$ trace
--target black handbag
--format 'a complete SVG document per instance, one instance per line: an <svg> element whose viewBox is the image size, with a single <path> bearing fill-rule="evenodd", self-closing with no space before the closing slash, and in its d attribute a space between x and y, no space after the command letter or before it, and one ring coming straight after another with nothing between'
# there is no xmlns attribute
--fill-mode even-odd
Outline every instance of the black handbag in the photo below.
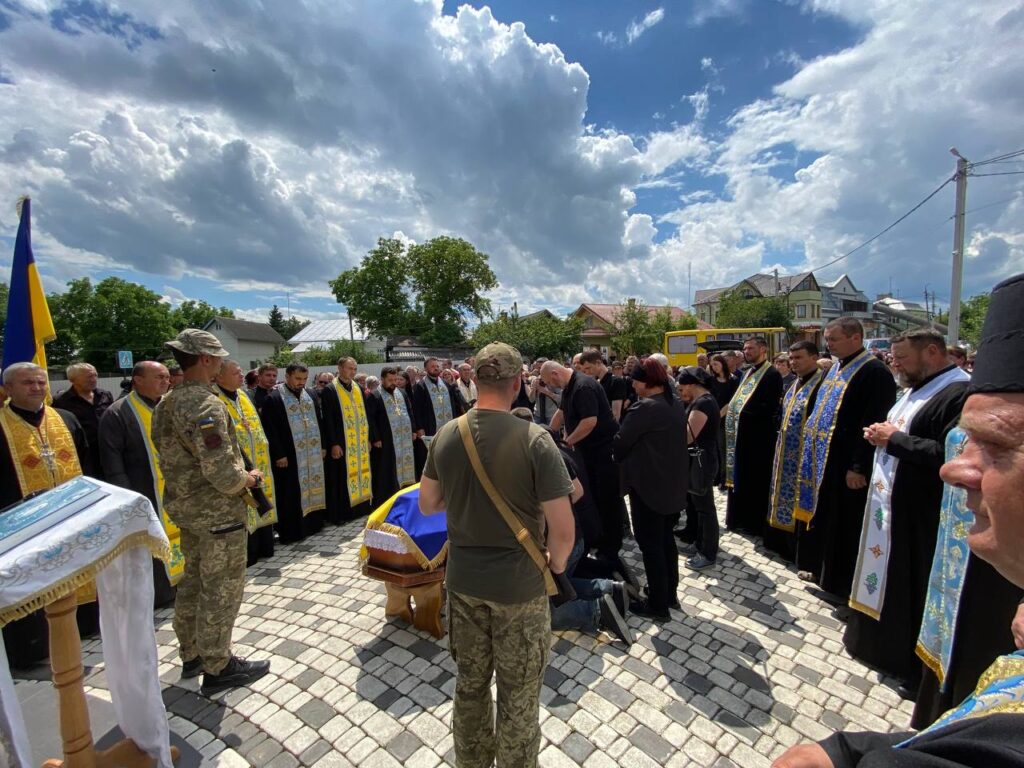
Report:
<svg viewBox="0 0 1024 768"><path fill-rule="evenodd" d="M696 438L687 422L687 428L694 441L687 448L689 463L688 479L689 477L688 493L699 496L703 496L710 491L710 484L708 474L705 469L708 462L704 449L695 444Z"/></svg>

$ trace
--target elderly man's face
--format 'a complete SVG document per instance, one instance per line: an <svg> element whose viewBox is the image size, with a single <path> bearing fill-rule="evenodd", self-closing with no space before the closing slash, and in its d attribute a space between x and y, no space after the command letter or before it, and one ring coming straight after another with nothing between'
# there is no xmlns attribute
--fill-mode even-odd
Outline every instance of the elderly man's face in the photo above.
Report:
<svg viewBox="0 0 1024 768"><path fill-rule="evenodd" d="M470 383L472 375L472 368L470 365L463 363L465 364L460 365L458 370L460 379L466 384Z"/></svg>
<svg viewBox="0 0 1024 768"><path fill-rule="evenodd" d="M72 383L78 388L85 391L93 391L97 388L98 378L96 369L91 366L87 366L76 374Z"/></svg>
<svg viewBox="0 0 1024 768"><path fill-rule="evenodd" d="M1007 579L1019 586L1024 586L1024 394L1018 393L971 395L966 402L962 413L960 425L968 433L968 442L962 455L945 464L940 472L944 481L967 490L967 506L974 513L975 522L968 532L968 544L973 552L988 562Z"/></svg>
<svg viewBox="0 0 1024 768"><path fill-rule="evenodd" d="M34 412L39 410L45 400L47 389L47 377L45 372L28 370L15 373L5 386L10 399L11 404L17 407Z"/></svg>

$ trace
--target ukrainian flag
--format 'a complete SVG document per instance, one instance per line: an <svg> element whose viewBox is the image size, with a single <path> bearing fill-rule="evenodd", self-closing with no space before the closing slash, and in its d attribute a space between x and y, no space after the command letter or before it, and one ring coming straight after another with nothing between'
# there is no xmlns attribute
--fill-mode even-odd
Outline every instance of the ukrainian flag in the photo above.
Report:
<svg viewBox="0 0 1024 768"><path fill-rule="evenodd" d="M20 200L18 206L20 220L16 238L9 291L2 364L3 368L17 362L31 362L46 368L45 343L57 337L31 247L30 218L30 201L27 197Z"/></svg>

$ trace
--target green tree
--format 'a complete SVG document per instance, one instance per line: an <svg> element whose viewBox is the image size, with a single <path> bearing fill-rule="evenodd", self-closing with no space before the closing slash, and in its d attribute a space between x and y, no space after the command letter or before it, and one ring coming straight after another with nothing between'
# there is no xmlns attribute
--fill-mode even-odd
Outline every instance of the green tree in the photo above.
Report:
<svg viewBox="0 0 1024 768"><path fill-rule="evenodd" d="M989 306L990 293L975 295L961 304L960 338L968 342L975 347L980 343L982 329L987 315ZM948 322L948 315L946 320L942 322Z"/></svg>
<svg viewBox="0 0 1024 768"><path fill-rule="evenodd" d="M334 366L341 357L353 357L359 363L370 363L383 362L383 358L376 354L367 350L362 342L347 340L338 340L326 347L315 346L298 355L300 361L309 366L322 366L327 365Z"/></svg>
<svg viewBox="0 0 1024 768"><path fill-rule="evenodd" d="M170 308L159 295L141 285L110 276L94 286L87 277L69 281L65 293L48 295L48 301L57 336L56 340L47 345L48 362L57 368L76 360L83 360L92 364L102 373L116 370L116 351L131 350L137 359L154 358L164 353L164 343L176 334Z"/></svg>
<svg viewBox="0 0 1024 768"><path fill-rule="evenodd" d="M651 353L661 349L665 331L674 329L670 310L664 308L652 314L645 303L634 298L628 298L623 302L623 306L615 320L614 332L611 341L611 347L618 356L639 355Z"/></svg>
<svg viewBox="0 0 1024 768"><path fill-rule="evenodd" d="M545 316L541 316L525 320L503 314L497 318L480 324L473 331L468 343L475 349L479 349L491 342L503 342L514 346L527 360L542 357L561 360L579 349L583 324L581 319L577 318L562 319Z"/></svg>
<svg viewBox="0 0 1024 768"><path fill-rule="evenodd" d="M329 283L338 301L346 306L350 314L367 333L383 337L398 335L417 335L427 345L441 346L461 343L465 339L468 317L484 318L490 310L490 302L480 294L497 286L496 277L488 265L488 257L463 239L438 237L407 250L401 241L382 238L357 267L347 270Z"/></svg>
<svg viewBox="0 0 1024 768"><path fill-rule="evenodd" d="M285 320L283 314L277 305L274 304L268 315L268 324L279 333L281 333L283 329Z"/></svg>
<svg viewBox="0 0 1024 768"><path fill-rule="evenodd" d="M763 297L747 298L737 291L728 291L721 296L715 324L721 328L759 328L782 327L789 331L794 330L789 307L784 297Z"/></svg>
<svg viewBox="0 0 1024 768"><path fill-rule="evenodd" d="M62 293L53 293L48 295L47 299L54 325L56 339L46 345L47 361L50 367L63 367L78 359L83 342L82 333L91 321L90 313L94 290L90 280L86 278L78 278L67 283L67 290Z"/></svg>
<svg viewBox="0 0 1024 768"><path fill-rule="evenodd" d="M278 331L284 339L288 340L294 336L305 327L309 325L311 321L307 320L303 320L296 317L290 317L283 320Z"/></svg>
<svg viewBox="0 0 1024 768"><path fill-rule="evenodd" d="M171 320L176 331L180 331L186 328L197 328L201 329L215 316L232 318L235 316L233 310L223 306L218 308L213 306L202 300L190 300L183 301L178 307L171 311Z"/></svg>

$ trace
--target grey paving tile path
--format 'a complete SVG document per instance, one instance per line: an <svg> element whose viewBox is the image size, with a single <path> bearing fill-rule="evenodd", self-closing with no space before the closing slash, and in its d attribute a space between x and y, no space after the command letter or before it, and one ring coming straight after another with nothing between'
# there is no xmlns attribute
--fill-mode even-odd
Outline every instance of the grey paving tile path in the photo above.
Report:
<svg viewBox="0 0 1024 768"><path fill-rule="evenodd" d="M912 705L898 698L893 683L848 657L841 644L842 627L795 572L742 537L724 532L719 565L698 575L682 570L679 597L682 608L663 626L630 616L638 640L628 651L610 638L567 632L552 635L552 656L542 692L541 766L700 766L760 768L797 741L824 737L838 728L897 730L907 728ZM454 763L450 728L455 669L444 643L398 622L385 622L383 585L362 576L357 565L362 521L324 531L299 545L279 547L275 557L252 567L234 637L240 655L272 659L271 673L252 686L206 698L198 695L198 680L182 681L169 609L155 614L160 668L173 742L183 749L182 765L344 768L348 766L427 768ZM25 708L37 760L59 754L53 689L38 670L15 684ZM118 737L104 677L100 640L86 642L87 688L95 731L105 744ZM626 560L643 572L635 542L627 540Z"/></svg>

